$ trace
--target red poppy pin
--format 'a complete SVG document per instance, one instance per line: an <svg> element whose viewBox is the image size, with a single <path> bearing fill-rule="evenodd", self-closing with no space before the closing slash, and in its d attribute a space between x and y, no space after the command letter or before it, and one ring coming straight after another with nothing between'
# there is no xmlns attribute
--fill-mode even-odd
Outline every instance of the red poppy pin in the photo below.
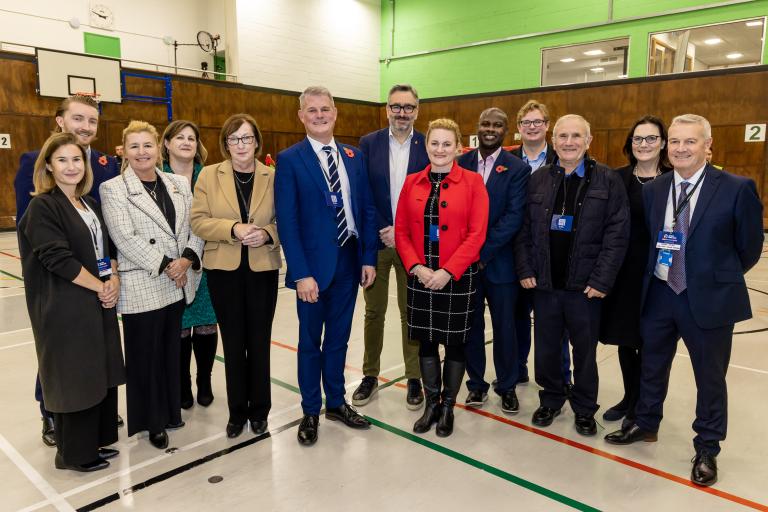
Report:
<svg viewBox="0 0 768 512"><path fill-rule="evenodd" d="M508 167L502 165L498 165L495 170L496 170L497 173L501 173L507 171L508 169Z"/></svg>
<svg viewBox="0 0 768 512"><path fill-rule="evenodd" d="M267 154L265 159L265 163L266 165L271 167L274 168L276 167L276 163L271 156L271 154Z"/></svg>
<svg viewBox="0 0 768 512"><path fill-rule="evenodd" d="M355 154L354 151L346 147L345 146L344 151L347 157L352 158L354 158Z"/></svg>
<svg viewBox="0 0 768 512"><path fill-rule="evenodd" d="M98 160L98 163L102 166L106 166L108 162L106 155L101 155Z"/></svg>

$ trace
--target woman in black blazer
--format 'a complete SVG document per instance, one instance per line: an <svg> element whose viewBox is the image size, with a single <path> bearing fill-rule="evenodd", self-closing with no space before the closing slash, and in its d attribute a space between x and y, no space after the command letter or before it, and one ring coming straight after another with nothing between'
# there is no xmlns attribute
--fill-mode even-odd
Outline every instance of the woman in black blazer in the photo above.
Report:
<svg viewBox="0 0 768 512"><path fill-rule="evenodd" d="M35 187L34 197L19 224L19 244L21 253L27 305L35 340L41 384L47 409L54 413L56 445L55 467L78 471L95 471L109 466L107 459L117 455L119 451L104 447L117 441L117 386L126 382L116 310L120 284L107 231L98 203L87 195L93 182L93 175L85 152L71 133L56 133L46 141L36 161L33 178Z"/></svg>
<svg viewBox="0 0 768 512"><path fill-rule="evenodd" d="M639 395L641 346L640 327L640 303L643 275L651 241L645 222L642 195L642 186L671 169L666 154L667 135L663 122L654 116L646 116L637 120L629 131L623 150L630 164L618 170L626 187L630 203L631 228L628 250L612 291L604 300L602 304L600 339L603 343L617 345L625 392L620 402L604 412L603 417L606 421L616 421L625 417L629 420L634 419L634 409Z"/></svg>

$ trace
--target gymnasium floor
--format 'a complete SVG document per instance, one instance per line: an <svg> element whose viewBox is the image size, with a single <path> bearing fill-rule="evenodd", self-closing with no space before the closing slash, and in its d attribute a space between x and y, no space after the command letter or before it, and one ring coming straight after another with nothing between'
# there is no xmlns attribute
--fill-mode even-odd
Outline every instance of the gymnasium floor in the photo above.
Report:
<svg viewBox="0 0 768 512"><path fill-rule="evenodd" d="M766 441L768 372L768 246L759 264L747 276L755 319L737 325L728 379L730 391L730 435L719 458L720 480L713 489L698 489L689 482L695 391L690 363L681 342L673 367L666 412L658 442L619 447L606 444L601 437L619 424L600 424L598 435L589 439L575 433L572 412L567 408L548 430L531 427L530 416L538 404L536 384L518 386L521 413L511 417L501 412L498 398L492 396L480 412L457 408L455 433L447 439L437 438L434 431L420 437L411 433L412 424L421 413L406 410L396 302L392 288L379 394L361 410L375 425L370 431L355 431L321 418L320 440L313 448L300 447L295 439L300 413L296 374L297 325L294 293L281 288L273 331L272 364L272 409L269 435L254 437L248 430L235 440L227 440L223 430L227 419L223 358L214 366L214 402L208 409L198 406L182 413L187 427L170 433L171 447L165 453L152 447L143 434L129 439L122 428L117 446L122 453L107 470L87 475L53 469L54 450L41 443L39 413L32 395L36 364L34 346L25 305L15 233L0 233L0 386L2 401L0 420L0 510L132 509L137 510L226 510L241 508L264 511L431 510L518 510L522 511L589 510L768 510L768 445ZM616 347L598 346L601 411L617 402L622 394ZM347 360L348 398L361 379L363 299L360 293ZM120 413L125 415L124 388L120 389Z"/></svg>

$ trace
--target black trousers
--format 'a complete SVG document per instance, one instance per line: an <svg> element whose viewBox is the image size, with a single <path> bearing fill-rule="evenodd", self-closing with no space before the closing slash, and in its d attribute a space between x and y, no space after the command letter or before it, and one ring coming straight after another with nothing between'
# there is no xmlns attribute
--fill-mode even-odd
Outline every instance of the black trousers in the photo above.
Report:
<svg viewBox="0 0 768 512"><path fill-rule="evenodd" d="M250 270L246 258L243 264L235 271L208 270L208 285L213 305L219 325L225 359L225 372L230 423L243 424L248 420L253 421L266 420L271 407L270 361L271 332L277 299L278 270L255 272Z"/></svg>
<svg viewBox="0 0 768 512"><path fill-rule="evenodd" d="M101 402L85 410L67 413L53 413L55 428L55 436L58 452L62 457L65 463L72 465L82 465L98 459L98 448L115 443L118 439L118 431L116 422L117 410L117 387L107 389L107 394Z"/></svg>
<svg viewBox="0 0 768 512"><path fill-rule="evenodd" d="M597 399L598 393L598 373L596 359L596 349L598 341L601 309L601 299L589 299L582 291L556 290L550 291L534 290L534 312L536 320L534 327L535 358L535 370L536 382L543 388L539 393L541 405L559 410L566 401L562 368L562 350L563 338L566 331L570 334L570 340L573 350L572 356L574 383L570 400L571 406L575 413L593 415L598 409Z"/></svg>
<svg viewBox="0 0 768 512"><path fill-rule="evenodd" d="M122 315L127 381L126 388L128 423L128 436L146 430L153 434L161 432L170 423L177 423L181 422L180 391L180 337L181 323L185 302L181 300L160 309L141 313Z"/></svg>

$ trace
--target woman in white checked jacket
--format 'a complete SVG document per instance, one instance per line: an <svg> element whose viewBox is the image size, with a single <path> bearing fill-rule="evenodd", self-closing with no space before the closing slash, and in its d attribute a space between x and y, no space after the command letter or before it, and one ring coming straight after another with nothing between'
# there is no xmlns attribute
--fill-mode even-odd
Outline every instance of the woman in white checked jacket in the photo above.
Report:
<svg viewBox="0 0 768 512"><path fill-rule="evenodd" d="M102 184L100 190L105 221L118 251L118 269L122 285L117 308L123 320L127 381L128 436L148 430L150 442L161 450L168 446L167 429L181 428L184 424L181 418L179 378L179 359L181 320L185 304L193 302L200 275L203 241L191 232L189 223L192 195L188 181L182 177L162 172L158 167L160 163L159 136L154 126L142 121L132 121L123 132L124 161L121 175Z"/></svg>

